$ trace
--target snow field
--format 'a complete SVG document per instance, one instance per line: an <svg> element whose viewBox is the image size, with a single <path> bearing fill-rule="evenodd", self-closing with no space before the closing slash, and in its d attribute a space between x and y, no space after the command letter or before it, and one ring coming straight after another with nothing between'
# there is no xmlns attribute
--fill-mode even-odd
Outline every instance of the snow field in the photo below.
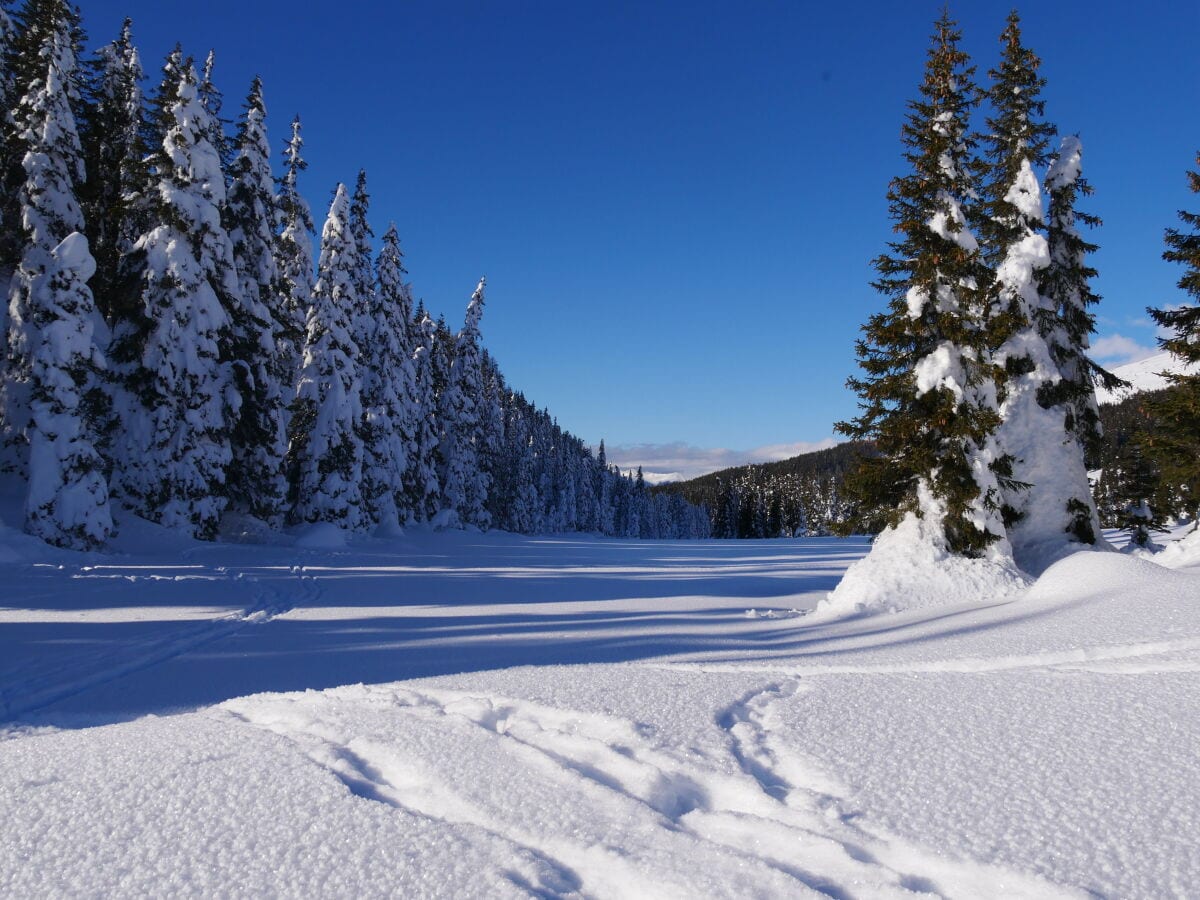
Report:
<svg viewBox="0 0 1200 900"><path fill-rule="evenodd" d="M340 550L171 542L146 525L139 556L96 558L17 546L1 575L8 586L2 642L39 675L20 683L8 667L0 686L19 716L0 744L0 894L495 897L946 897L1183 896L1200 880L1198 772L1193 750L1200 735L1200 564L1183 542L1174 571L1125 553L1079 553L1054 565L1029 589L1015 595L944 597L941 604L832 621L806 614L867 547L834 540L663 543L414 532L392 541L354 539ZM111 650L82 668L53 670L64 643ZM214 703L176 716L146 715Z"/></svg>

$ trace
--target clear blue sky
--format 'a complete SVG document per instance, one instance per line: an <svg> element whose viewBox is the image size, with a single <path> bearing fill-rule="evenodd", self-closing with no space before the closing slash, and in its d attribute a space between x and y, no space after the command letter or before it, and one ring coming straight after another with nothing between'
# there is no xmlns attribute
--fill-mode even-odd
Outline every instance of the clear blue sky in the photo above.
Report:
<svg viewBox="0 0 1200 900"><path fill-rule="evenodd" d="M859 326L882 301L870 288L870 262L890 236L884 191L901 170L899 134L906 101L915 96L938 3L823 3L343 2L80 0L92 44L112 39L127 13L152 78L175 40L199 58L214 47L228 115L236 114L253 74L264 77L273 141L280 148L292 114L303 115L310 167L304 185L320 227L334 182L369 170L376 232L397 221L416 292L456 327L478 275L489 277L485 339L510 381L584 439L617 445L681 443L738 450L826 438L834 420L854 414L854 400L844 387ZM1089 207L1106 221L1097 235L1102 349L1154 343L1142 307L1180 299L1175 268L1160 261L1162 231L1180 206L1197 206L1183 179L1200 145L1199 4L1183 2L1128 5L1068 0L1024 5L1025 42L1043 57L1048 118L1085 141L1085 172L1098 191ZM981 74L994 64L1009 2L952 5Z"/></svg>

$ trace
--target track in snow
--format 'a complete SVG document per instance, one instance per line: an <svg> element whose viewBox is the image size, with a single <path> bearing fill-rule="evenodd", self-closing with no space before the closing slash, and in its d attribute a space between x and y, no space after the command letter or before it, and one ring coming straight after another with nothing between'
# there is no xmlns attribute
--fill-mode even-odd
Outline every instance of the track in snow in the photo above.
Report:
<svg viewBox="0 0 1200 900"><path fill-rule="evenodd" d="M250 585L252 602L237 612L199 623L178 627L136 643L122 642L119 646L47 660L42 665L23 663L0 673L0 721L8 720L126 675L146 669L226 637L247 626L266 623L291 609L298 603L315 603L321 596L321 586L299 566L290 567L294 590L285 590L273 582L256 577L254 569L217 566L210 573L182 576L189 580L211 581L216 590L221 586ZM122 578L136 584L137 580L176 580L168 576L121 574L121 566L82 566L72 579Z"/></svg>
<svg viewBox="0 0 1200 900"><path fill-rule="evenodd" d="M727 735L724 754L664 747L651 727L627 719L471 692L407 688L402 685L345 688L318 694L264 695L225 702L220 708L243 723L288 737L356 796L507 842L515 864L510 879L538 897L727 895L735 884L741 896L789 894L832 897L993 896L999 883L1009 897L1075 896L1039 879L996 867L955 860L874 829L844 801L845 789L772 735L777 704L805 701L802 683L791 679L758 689L717 715L714 725ZM695 884L697 859L707 872L739 872L737 879ZM486 770L473 769L469 760L487 760Z"/></svg>

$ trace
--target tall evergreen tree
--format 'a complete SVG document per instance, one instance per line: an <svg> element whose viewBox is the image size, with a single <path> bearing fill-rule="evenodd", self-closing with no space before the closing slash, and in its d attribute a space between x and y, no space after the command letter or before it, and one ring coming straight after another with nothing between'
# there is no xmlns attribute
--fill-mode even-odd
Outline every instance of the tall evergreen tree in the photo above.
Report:
<svg viewBox="0 0 1200 900"><path fill-rule="evenodd" d="M439 405L443 419L442 459L444 468L442 478L442 508L449 516L449 524L470 525L486 528L489 524L486 506L488 487L487 478L480 465L479 446L480 402L482 390L480 335L479 324L483 313L485 280L481 279L468 304L464 326L455 339L453 360L446 389Z"/></svg>
<svg viewBox="0 0 1200 900"><path fill-rule="evenodd" d="M26 130L28 115L22 109L24 102L35 93L46 77L43 51L60 31L65 21L70 37L71 51L78 60L82 31L78 11L63 0L26 0L11 16L6 12L0 15L0 48L5 52L0 64L0 87L5 93L0 130L3 169L0 173L0 273L15 271L24 249L24 239L19 192L27 177L23 163L27 142L23 135ZM77 123L83 106L77 78L74 74L62 85Z"/></svg>
<svg viewBox="0 0 1200 900"><path fill-rule="evenodd" d="M360 170L351 202L349 222L355 260L353 280L355 292L358 299L353 321L354 335L361 349L368 347L374 327L371 316L371 295L374 288L374 274L372 270L373 253L371 243L374 233L369 223L369 205L370 199L367 189L367 176L365 170Z"/></svg>
<svg viewBox="0 0 1200 900"><path fill-rule="evenodd" d="M74 231L53 249L41 283L30 299L31 324L36 337L32 355L29 490L26 506L27 530L50 543L81 550L94 549L103 544L113 529L104 463L96 449L96 420L90 409L89 395L105 362L93 336L95 308L87 281L95 269L84 234Z"/></svg>
<svg viewBox="0 0 1200 900"><path fill-rule="evenodd" d="M78 15L62 0L28 0L11 19L6 13L0 22L5 54L0 64L7 101L0 123L0 240L0 276L7 291L0 340L0 468L26 472L30 407L31 351L34 338L29 329L28 290L22 290L19 277L10 287L8 277L17 273L28 250L27 225L23 220L26 206L23 196L28 177L24 161L32 142L41 140L30 132L42 115L30 105L44 91L48 70L45 48L52 47L63 29L74 35L78 28ZM75 198L80 149L65 151L64 164L71 173L71 198ZM60 87L74 117L75 105L69 101L79 93L70 74ZM65 236L69 229L58 234L58 240Z"/></svg>
<svg viewBox="0 0 1200 900"><path fill-rule="evenodd" d="M614 533L614 514L612 490L612 482L609 471L605 443L602 438L599 446L597 460L597 472L595 485L597 508L597 527L600 534L610 535Z"/></svg>
<svg viewBox="0 0 1200 900"><path fill-rule="evenodd" d="M332 522L348 530L359 530L365 523L361 491L364 448L358 431L362 415L358 351L352 335L350 313L356 306L354 275L357 256L349 223L349 201L344 185L339 183L323 229L319 274L308 316L304 357L290 423L288 461L291 489L291 517L294 522Z"/></svg>
<svg viewBox="0 0 1200 900"><path fill-rule="evenodd" d="M1156 425L1144 438L1146 448L1161 469L1164 480L1182 495L1184 505L1194 520L1200 523L1200 373L1193 367L1191 374L1168 373L1167 377L1174 387L1147 405ZM1180 210L1178 215L1185 228L1168 228L1165 234L1164 260L1181 264L1186 269L1177 284L1190 298L1182 305L1147 309L1159 328L1167 330L1167 335L1159 340L1160 346L1185 363L1200 368L1200 213ZM1186 173L1192 193L1200 193L1200 168ZM1200 153L1196 161L1200 167Z"/></svg>
<svg viewBox="0 0 1200 900"><path fill-rule="evenodd" d="M176 49L167 59L162 82L154 99L154 121L161 137L150 158L151 181L141 193L145 199L147 227L121 265L130 274L135 296L117 307L122 315L114 323L111 363L122 383L118 420L122 423L123 446L118 449L114 477L122 495L141 515L199 538L214 537L226 502L225 472L230 460L230 430L238 403L222 353L229 343L230 313L239 295L231 244L220 214L226 200L224 176L217 150L208 140L212 122L198 98L195 66Z"/></svg>
<svg viewBox="0 0 1200 900"><path fill-rule="evenodd" d="M1095 389L1098 383L1110 392L1126 384L1089 358L1090 337L1095 331L1095 315L1090 310L1100 299L1091 288L1090 281L1097 273L1086 259L1099 248L1084 238L1078 226L1097 227L1101 224L1099 217L1077 209L1078 197L1089 197L1094 192L1082 173L1082 144L1077 136L1064 136L1047 173L1045 185L1049 198L1048 238L1050 262L1041 279L1044 294L1051 302L1054 312L1054 327L1049 336L1050 348L1063 380L1043 401L1066 403L1068 411L1068 428L1083 446L1089 460L1098 452L1103 437Z"/></svg>
<svg viewBox="0 0 1200 900"><path fill-rule="evenodd" d="M91 550L104 542L112 529L107 483L94 438L94 419L89 414L87 396L105 362L91 334L96 315L87 280L94 271L76 191L83 178L82 152L71 107L69 84L76 67L71 13L63 3L57 13L57 28L49 32L37 56L44 70L42 78L31 82L15 113L26 176L19 195L25 244L10 290L10 318L19 339L8 346L22 351L16 370L28 373L28 409L21 412L27 422L30 451L26 522L29 532L60 546Z"/></svg>
<svg viewBox="0 0 1200 900"><path fill-rule="evenodd" d="M302 360L308 310L311 305L314 273L314 257L311 237L314 227L310 209L298 186L299 175L308 167L302 156L301 120L297 116L291 124L291 135L284 152L285 171L279 181L277 201L280 231L275 244L276 268L279 279L277 290L282 308L283 333L280 338L280 361L282 370L291 373L286 385L291 388L294 384Z"/></svg>
<svg viewBox="0 0 1200 900"><path fill-rule="evenodd" d="M274 217L276 208L265 122L266 112L260 78L254 78L239 125L226 217L238 276L240 302L232 309L229 355L233 361L233 373L241 404L231 436L232 460L226 475L230 498L237 507L276 527L282 524L286 504L287 484L282 471L287 442L284 402L290 402L292 379L289 360L283 360L280 348L286 317L277 292L279 278L274 255Z"/></svg>
<svg viewBox="0 0 1200 900"><path fill-rule="evenodd" d="M138 52L132 41L132 22L126 18L119 38L97 51L95 105L83 138L87 175L81 195L90 247L96 262L96 272L91 281L97 304L106 319L111 316L107 301L117 292L120 258L127 253L142 230L136 218L135 191L146 182L142 164L147 151L143 139L144 117L141 81L144 76Z"/></svg>
<svg viewBox="0 0 1200 900"><path fill-rule="evenodd" d="M918 100L911 102L902 134L910 173L893 180L888 196L895 230L900 236L875 263L880 276L874 287L890 299L887 310L871 317L857 346L859 363L865 374L847 382L860 396L861 415L837 428L852 438L875 440L880 456L864 460L849 483L859 502L894 524L909 510L936 520L949 552L976 557L1006 536L1001 514L1000 481L1007 476L993 439L999 418L983 320L982 286L986 280L978 246L962 208L977 196L971 170L969 116L979 100L967 54L958 47L960 35L947 13L936 24Z"/></svg>
<svg viewBox="0 0 1200 900"><path fill-rule="evenodd" d="M412 351L415 409L412 455L403 475L407 506L417 521L426 521L436 514L440 498L439 464L440 431L436 390L436 325L420 303L414 315L414 346Z"/></svg>
<svg viewBox="0 0 1200 900"><path fill-rule="evenodd" d="M410 330L412 311L408 285L404 281L403 257L396 228L393 224L385 234L377 266L377 282L371 298L371 320L370 352L364 354L362 368L364 465L363 498L372 521L385 527L401 524L408 518L408 497L403 485L404 474L412 463L416 442L416 401Z"/></svg>
<svg viewBox="0 0 1200 900"><path fill-rule="evenodd" d="M495 360L481 344L480 377L480 393L478 403L477 453L481 468L489 484L495 481L495 473L500 463L504 441L504 427L503 399L506 389L503 377Z"/></svg>
<svg viewBox="0 0 1200 900"><path fill-rule="evenodd" d="M217 151L223 173L230 173L233 167L234 147L229 139L226 128L229 122L221 116L224 100L222 92L218 89L213 80L215 64L215 50L210 50L205 60L197 90L199 100L207 115L204 129L207 140Z"/></svg>
<svg viewBox="0 0 1200 900"><path fill-rule="evenodd" d="M1075 412L1050 343L1067 344L1053 300L1042 292L1042 277L1050 262L1040 187L1034 168L1044 164L1053 127L1043 120L1045 79L1039 75L1040 59L1022 44L1019 19L1014 10L1001 37L1002 63L989 73L992 81L989 93L992 109L985 142L984 199L978 218L992 272L989 282L988 323L992 332L992 355L999 376L1001 425L996 440L1013 477L1002 485L1009 536L1018 565L1037 571L1062 554L1071 540L1094 544L1099 527L1087 476L1083 446L1070 427Z"/></svg>

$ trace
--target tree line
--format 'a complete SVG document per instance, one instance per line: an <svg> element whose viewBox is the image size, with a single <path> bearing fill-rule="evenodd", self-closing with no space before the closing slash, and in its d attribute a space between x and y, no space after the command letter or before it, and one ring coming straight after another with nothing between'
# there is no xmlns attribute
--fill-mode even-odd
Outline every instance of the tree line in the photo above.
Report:
<svg viewBox="0 0 1200 900"><path fill-rule="evenodd" d="M112 499L154 522L204 540L216 537L224 515L248 516L270 528L324 521L358 533L413 522L531 532L576 530L631 537L698 537L707 534L707 516L684 501L652 498L640 479L622 473L511 388L481 343L486 281L479 280L457 333L413 300L397 228L390 224L375 249L366 174L336 187L318 244L299 181L306 167L300 118L292 120L278 178L272 169L263 81L255 77L230 135L210 53L201 66L177 47L166 57L156 89L144 97L144 73L128 19L117 38L86 59L81 15L64 0L27 0L16 11L0 2L0 278L10 286L0 334L0 465L27 478L26 530L53 544L82 549L98 548L113 533Z"/></svg>

